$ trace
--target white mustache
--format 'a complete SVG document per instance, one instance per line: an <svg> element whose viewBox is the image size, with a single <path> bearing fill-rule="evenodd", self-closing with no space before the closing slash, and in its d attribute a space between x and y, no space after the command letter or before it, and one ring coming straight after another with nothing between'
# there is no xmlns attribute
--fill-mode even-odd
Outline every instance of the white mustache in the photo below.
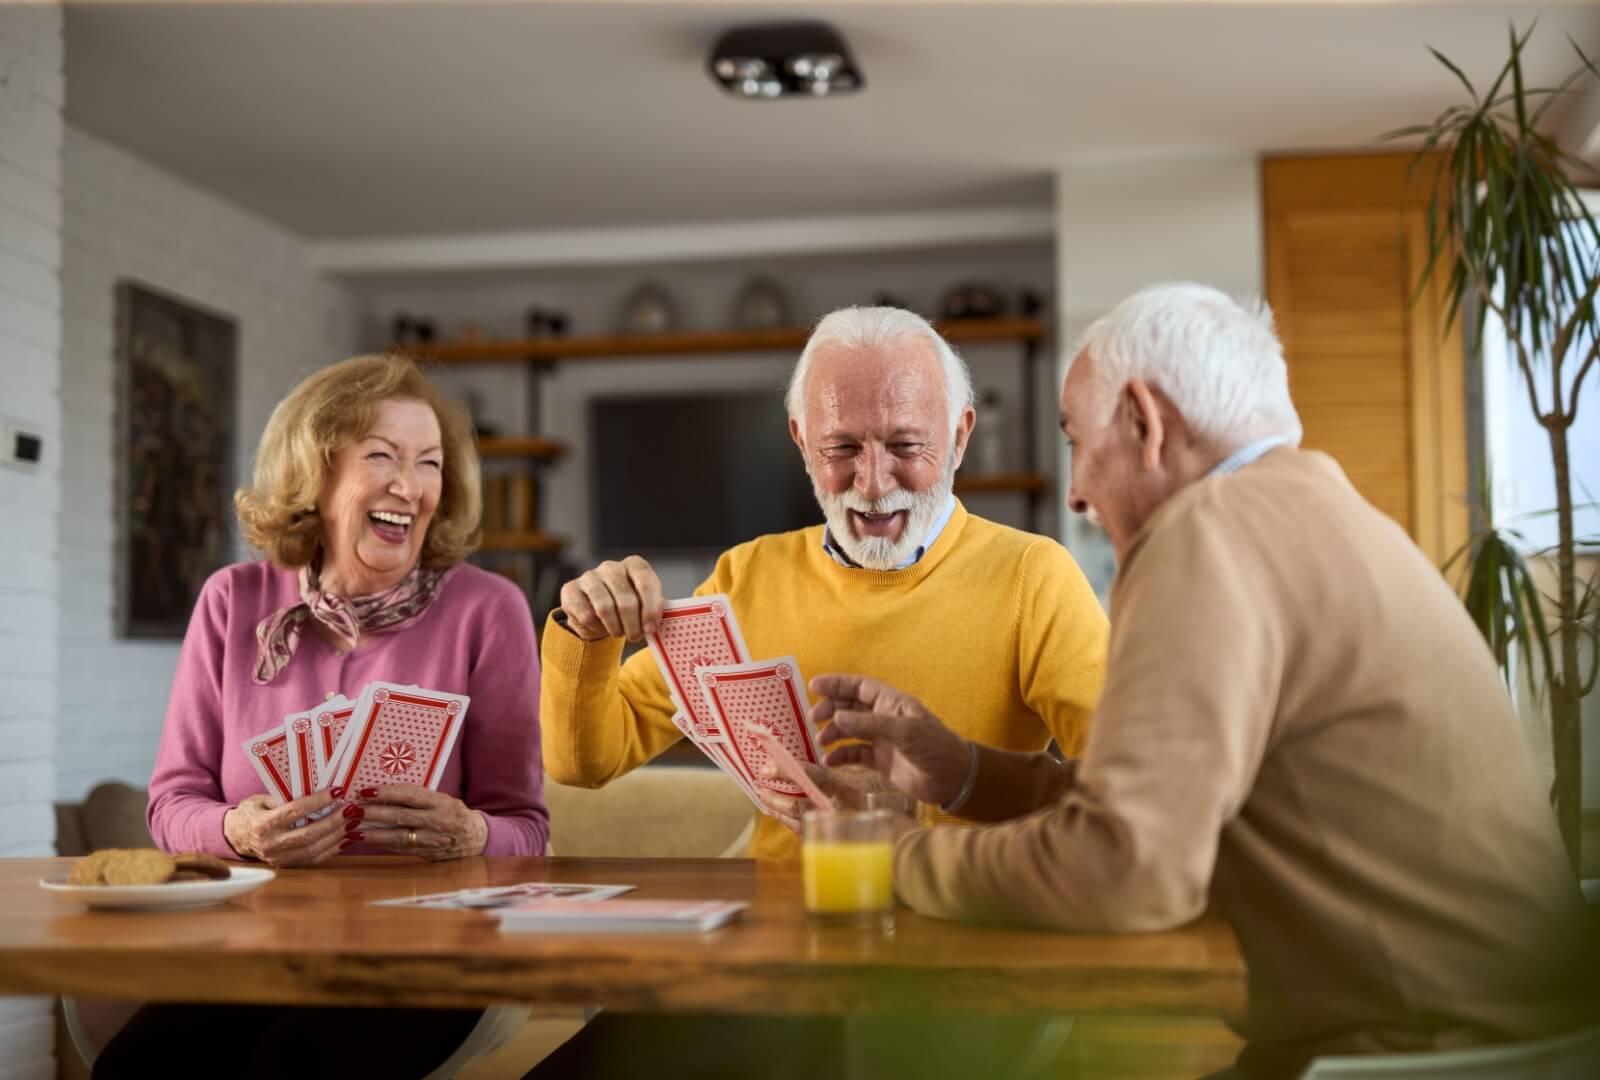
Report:
<svg viewBox="0 0 1600 1080"><path fill-rule="evenodd" d="M914 493L899 488L875 500L869 500L852 489L836 497L838 504L849 510L866 514L888 514L912 509L916 504L916 497Z"/></svg>
<svg viewBox="0 0 1600 1080"><path fill-rule="evenodd" d="M1091 524L1099 527L1103 527L1103 523L1101 518L1094 506L1090 505L1086 508L1084 516Z"/></svg>

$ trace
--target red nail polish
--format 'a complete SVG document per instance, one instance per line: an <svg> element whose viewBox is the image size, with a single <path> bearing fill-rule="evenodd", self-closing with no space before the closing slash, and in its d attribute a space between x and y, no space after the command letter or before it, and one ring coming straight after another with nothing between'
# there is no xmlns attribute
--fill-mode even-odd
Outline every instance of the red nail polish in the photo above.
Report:
<svg viewBox="0 0 1600 1080"><path fill-rule="evenodd" d="M378 793L377 789L373 787L362 788L358 793L359 797L371 799L377 797Z"/></svg>
<svg viewBox="0 0 1600 1080"><path fill-rule="evenodd" d="M345 822L344 829L347 833L352 831L360 827L362 823L361 818L354 818Z"/></svg>
<svg viewBox="0 0 1600 1080"><path fill-rule="evenodd" d="M358 835L347 836L339 845L337 849L342 851L354 845L358 839Z"/></svg>
<svg viewBox="0 0 1600 1080"><path fill-rule="evenodd" d="M329 793L332 799L337 800L341 798L345 791L345 787L341 785L331 788Z"/></svg>
<svg viewBox="0 0 1600 1080"><path fill-rule="evenodd" d="M348 833L342 842L340 847L348 846L364 839L364 833L358 831Z"/></svg>
<svg viewBox="0 0 1600 1080"><path fill-rule="evenodd" d="M343 810L342 815L347 818L359 818L364 816L364 808L358 805L353 804L348 806Z"/></svg>

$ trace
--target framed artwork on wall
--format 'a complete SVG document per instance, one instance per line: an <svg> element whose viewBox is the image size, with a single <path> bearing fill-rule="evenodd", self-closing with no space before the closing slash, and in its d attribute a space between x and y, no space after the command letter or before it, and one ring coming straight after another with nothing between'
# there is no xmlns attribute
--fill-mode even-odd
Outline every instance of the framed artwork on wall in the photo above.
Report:
<svg viewBox="0 0 1600 1080"><path fill-rule="evenodd" d="M233 559L232 507L238 335L236 321L129 280L117 284L117 418L113 444L117 468L116 569L118 585L117 631L122 638L182 638L200 590L209 575Z"/></svg>

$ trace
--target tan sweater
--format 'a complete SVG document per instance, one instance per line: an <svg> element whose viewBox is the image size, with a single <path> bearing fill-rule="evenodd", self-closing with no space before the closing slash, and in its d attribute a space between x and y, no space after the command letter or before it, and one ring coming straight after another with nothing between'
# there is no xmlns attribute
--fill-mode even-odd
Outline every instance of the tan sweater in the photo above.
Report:
<svg viewBox="0 0 1600 1080"><path fill-rule="evenodd" d="M1029 817L986 828L920 831L903 839L896 851L896 888L914 909L944 917L1090 931L1157 931L1195 918L1210 904L1236 927L1248 966L1250 1012L1240 1069L1246 1077L1295 1077L1313 1055L1432 1048L1532 1037L1575 1025L1575 976L1564 960L1580 955L1586 918L1547 803L1493 661L1454 593L1398 526L1361 499L1329 457L1281 448L1233 475L1213 475L1173 496L1136 539L1114 585L1107 683L1068 795Z"/></svg>

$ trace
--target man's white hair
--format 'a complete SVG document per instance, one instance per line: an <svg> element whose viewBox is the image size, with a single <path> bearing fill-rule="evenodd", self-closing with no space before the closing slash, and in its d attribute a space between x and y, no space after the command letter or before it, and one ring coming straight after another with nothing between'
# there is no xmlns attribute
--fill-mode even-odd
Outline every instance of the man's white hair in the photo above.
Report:
<svg viewBox="0 0 1600 1080"><path fill-rule="evenodd" d="M945 385L949 433L952 437L965 410L973 405L974 398L970 374L965 363L927 320L912 312L897 308L853 306L836 310L823 317L814 328L795 365L788 384L785 400L789 416L798 423L804 435L804 388L813 357L820 351L832 349L883 349L910 341L925 340L933 347L941 363Z"/></svg>
<svg viewBox="0 0 1600 1080"><path fill-rule="evenodd" d="M1085 331L1073 356L1089 356L1095 424L1108 421L1127 382L1135 377L1163 390L1197 435L1227 447L1269 436L1285 436L1298 446L1303 428L1289 394L1286 366L1268 305L1259 302L1246 307L1216 289L1191 283L1174 283L1150 287L1126 299Z"/></svg>

